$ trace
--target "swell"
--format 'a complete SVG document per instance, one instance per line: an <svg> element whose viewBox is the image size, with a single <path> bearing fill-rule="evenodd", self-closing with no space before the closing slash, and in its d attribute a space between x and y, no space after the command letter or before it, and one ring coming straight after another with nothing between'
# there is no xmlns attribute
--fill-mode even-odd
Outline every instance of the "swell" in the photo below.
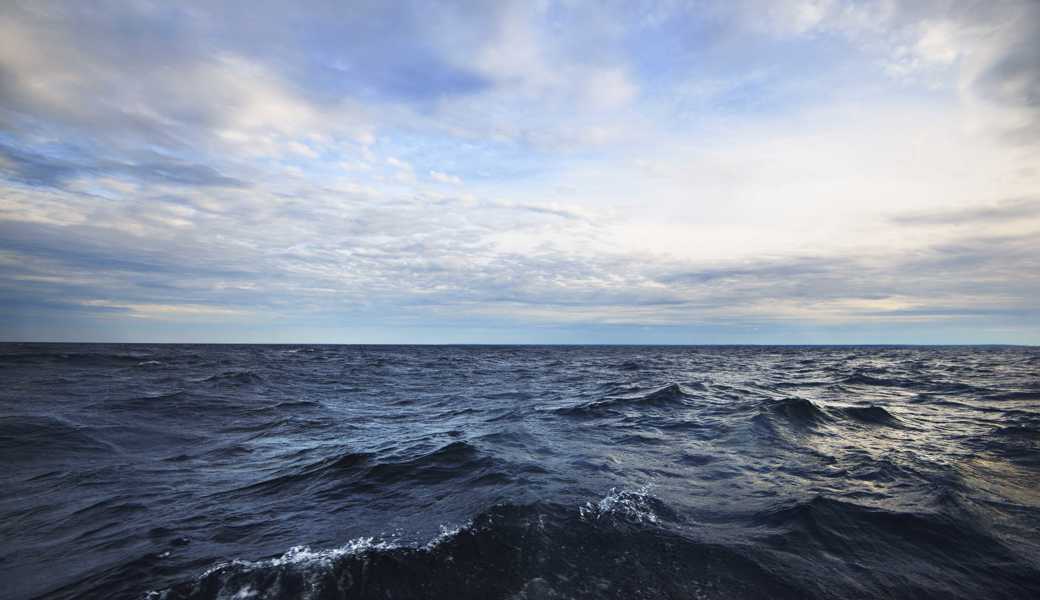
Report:
<svg viewBox="0 0 1040 600"><path fill-rule="evenodd" d="M905 512L861 505L817 495L808 500L764 511L752 520L761 531L760 541L781 553L796 553L789 567L807 579L816 578L823 586L844 580L854 587L839 594L845 596L898 597L938 597L961 598L1034 596L1040 589L1040 571L1028 558L1016 554L991 533L972 522L941 512ZM843 556L841 564L813 559L836 554ZM822 588L819 593L833 593L839 590ZM950 578L951 571L969 576Z"/></svg>
<svg viewBox="0 0 1040 600"><path fill-rule="evenodd" d="M857 372L842 379L841 383L848 385L870 386L881 387L917 387L919 384L909 380L892 377L887 377L878 375L874 375L863 372Z"/></svg>
<svg viewBox="0 0 1040 600"><path fill-rule="evenodd" d="M1040 391L1030 391L1022 390L1000 393L995 393L984 396L986 400L999 401L1013 401L1017 400L1026 401L1040 401Z"/></svg>
<svg viewBox="0 0 1040 600"><path fill-rule="evenodd" d="M1031 419L1023 422L997 427L990 431L988 435L978 437L972 440L975 446L984 452L1004 457L1015 464L1036 468L1040 466L1040 420Z"/></svg>
<svg viewBox="0 0 1040 600"><path fill-rule="evenodd" d="M258 385L265 382L264 377L250 370L230 370L214 374L200 380L202 382L222 386L234 387L252 385Z"/></svg>
<svg viewBox="0 0 1040 600"><path fill-rule="evenodd" d="M1040 588L1036 567L981 529L942 513L911 513L868 507L821 496L791 504L782 504L750 516L753 539L711 538L683 525L675 512L646 490L612 492L599 501L575 508L550 503L498 504L480 513L466 526L447 531L425 545L405 545L360 537L339 548L316 551L300 546L281 556L257 561L238 560L214 566L197 578L152 594L156 600L194 600L261 596L274 599L405 598L828 598L859 597L920 598L1035 597ZM846 558L834 561L835 552Z"/></svg>
<svg viewBox="0 0 1040 600"><path fill-rule="evenodd" d="M390 487L440 483L458 479L474 482L498 475L503 477L507 469L497 460L479 451L475 446L463 441L456 441L411 458L399 457L382 457L366 452L342 452L236 490L232 494L237 495L257 493L282 494L292 489L340 490L346 493L376 492Z"/></svg>
<svg viewBox="0 0 1040 600"><path fill-rule="evenodd" d="M151 359L151 355L147 353L119 352L88 352L68 350L13 352L0 354L0 362L15 365L58 365L72 367L119 367L134 366Z"/></svg>
<svg viewBox="0 0 1040 600"><path fill-rule="evenodd" d="M880 425L899 428L905 427L903 422L883 407L878 405L836 407L822 408L808 399L797 397L789 397L768 404L760 415L774 420L778 419L790 425L805 427L830 423L853 423L874 426Z"/></svg>
<svg viewBox="0 0 1040 600"><path fill-rule="evenodd" d="M771 403L763 414L780 417L789 423L801 426L813 425L831 421L832 419L826 412L809 400L797 397L790 397Z"/></svg>
<svg viewBox="0 0 1040 600"><path fill-rule="evenodd" d="M883 425L894 427L904 427L903 422L881 406L874 405L859 407L845 407L837 409L839 413L853 420L868 424Z"/></svg>
<svg viewBox="0 0 1040 600"><path fill-rule="evenodd" d="M0 540L0 596L15 598L139 598L144 589L166 589L169 597L226 598L468 598L711 598L1038 597L1040 432L1035 351L984 352L972 349L612 348L379 348L335 347L69 346L19 358L6 345L0 351L0 464ZM414 542L441 524L471 519L472 524L427 543ZM325 548L360 535L373 535L330 550L284 550L302 542ZM590 491L618 488L600 499ZM657 488L633 488L650 480Z"/></svg>
<svg viewBox="0 0 1040 600"><path fill-rule="evenodd" d="M694 397L688 387L675 383L673 383L643 395L610 398L569 407L558 408L553 411L557 414L568 416L593 416L630 409L652 408L663 409L683 406Z"/></svg>
<svg viewBox="0 0 1040 600"><path fill-rule="evenodd" d="M632 497L620 497L613 505L605 498L592 513L552 504L499 504L479 514L466 526L447 533L425 545L403 547L363 537L337 549L318 552L297 548L282 556L255 562L235 561L214 567L195 580L183 582L153 595L159 600L189 600L247 597L263 589L263 597L276 599L401 598L666 598L699 597L714 589L731 598L759 598L766 589L773 598L799 598L798 588L753 560L722 545L689 539L657 526L656 521L632 519L629 510L620 505L634 502Z"/></svg>
<svg viewBox="0 0 1040 600"><path fill-rule="evenodd" d="M91 434L88 428L77 426L57 418L45 416L0 416L0 450L6 458L24 460L40 459L63 455L75 456L80 453L114 452L118 450L115 446Z"/></svg>

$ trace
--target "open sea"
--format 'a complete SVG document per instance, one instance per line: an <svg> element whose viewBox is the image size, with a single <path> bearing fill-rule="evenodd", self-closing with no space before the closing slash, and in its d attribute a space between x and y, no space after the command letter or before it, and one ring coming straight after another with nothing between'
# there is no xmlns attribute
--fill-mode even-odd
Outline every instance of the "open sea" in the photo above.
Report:
<svg viewBox="0 0 1040 600"><path fill-rule="evenodd" d="M278 599L849 598L1040 598L1040 349L1011 347L713 347L116 345L0 344L0 598Z"/></svg>

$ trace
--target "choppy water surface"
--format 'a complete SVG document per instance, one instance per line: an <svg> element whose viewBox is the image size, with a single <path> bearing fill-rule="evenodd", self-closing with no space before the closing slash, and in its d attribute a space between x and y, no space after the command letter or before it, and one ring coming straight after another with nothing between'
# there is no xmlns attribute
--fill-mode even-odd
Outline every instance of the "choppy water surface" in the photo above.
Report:
<svg viewBox="0 0 1040 600"><path fill-rule="evenodd" d="M516 347L370 347L33 345L0 344L0 596L7 598L638 598L1040 598L1040 350L1024 348Z"/></svg>

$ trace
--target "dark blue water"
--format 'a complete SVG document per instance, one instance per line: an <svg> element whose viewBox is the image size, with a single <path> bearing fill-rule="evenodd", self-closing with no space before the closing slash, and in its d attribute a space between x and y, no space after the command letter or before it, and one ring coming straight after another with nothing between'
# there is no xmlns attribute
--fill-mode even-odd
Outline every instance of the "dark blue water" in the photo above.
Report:
<svg viewBox="0 0 1040 600"><path fill-rule="evenodd" d="M6 598L651 598L1040 598L1040 350L1024 348L516 347L359 347L75 345L0 345L0 596Z"/></svg>

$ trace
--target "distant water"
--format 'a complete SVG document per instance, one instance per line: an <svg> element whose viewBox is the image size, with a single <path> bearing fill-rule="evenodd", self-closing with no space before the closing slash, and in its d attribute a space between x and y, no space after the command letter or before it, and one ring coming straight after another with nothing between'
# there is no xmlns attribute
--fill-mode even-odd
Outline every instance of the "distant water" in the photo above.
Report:
<svg viewBox="0 0 1040 600"><path fill-rule="evenodd" d="M2 598L546 598L1040 598L1040 348L774 347L441 347L48 345L0 344L0 592Z"/></svg>

